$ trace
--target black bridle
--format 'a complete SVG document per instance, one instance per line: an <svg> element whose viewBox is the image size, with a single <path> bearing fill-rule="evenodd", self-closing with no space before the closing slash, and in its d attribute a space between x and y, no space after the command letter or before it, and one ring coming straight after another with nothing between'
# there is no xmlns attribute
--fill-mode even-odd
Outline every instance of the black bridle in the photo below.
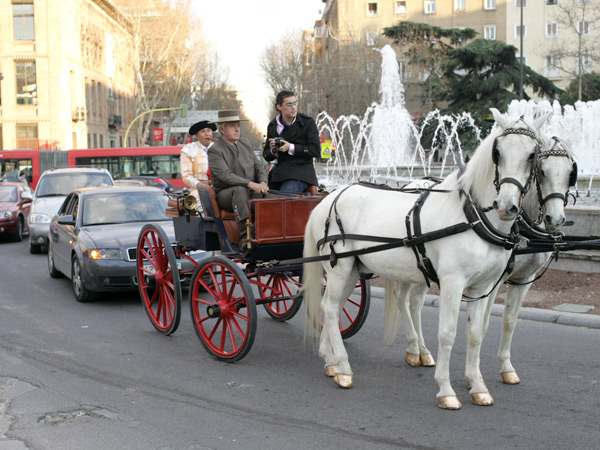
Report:
<svg viewBox="0 0 600 450"><path fill-rule="evenodd" d="M508 183L516 185L519 189L521 193L521 201L529 189L533 179L535 171L534 169L536 165L541 145L536 133L528 129L514 128L508 128L501 134L495 138L492 151L492 157L495 167L495 173L494 184L498 193L503 183ZM510 177L506 177L499 180L498 164L500 158L500 154L497 148L497 142L499 138L504 137L511 134L518 134L527 136L534 140L536 144L534 152L534 159L531 172L524 186L517 179Z"/></svg>
<svg viewBox="0 0 600 450"><path fill-rule="evenodd" d="M538 154L538 158L535 170L535 176L539 205L539 212L537 220L533 223L538 224L543 220L543 215L545 207L545 203L549 200L554 198L558 198L562 200L566 206L568 202L568 198L570 194L569 187L574 186L577 180L577 164L566 150L558 137L555 136L551 138L554 140L552 147L548 150L542 151ZM542 161L551 156L557 156L569 158L573 167L569 178L569 182L566 193L555 192L551 193L546 196L543 195L540 183L541 173L541 165ZM571 194L574 199L575 197Z"/></svg>

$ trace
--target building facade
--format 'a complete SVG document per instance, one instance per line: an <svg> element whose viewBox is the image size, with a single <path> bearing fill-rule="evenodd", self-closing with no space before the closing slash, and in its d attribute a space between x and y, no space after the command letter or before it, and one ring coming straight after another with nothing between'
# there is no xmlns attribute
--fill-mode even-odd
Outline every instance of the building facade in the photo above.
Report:
<svg viewBox="0 0 600 450"><path fill-rule="evenodd" d="M0 0L0 129L0 149L59 149L113 147L122 147L126 125L134 113L135 78L131 64L132 53L129 23L110 0Z"/></svg>
<svg viewBox="0 0 600 450"><path fill-rule="evenodd" d="M367 46L380 46L386 43L381 36L383 29L405 21L427 24L444 28L470 28L475 30L481 38L503 41L516 47L519 56L522 43L524 62L538 73L552 80L558 87L565 88L581 70L588 73L598 68L597 56L594 51L600 32L592 26L595 18L600 19L600 3L596 0L323 0L324 10L321 19L315 23L314 38L315 65L326 66L333 52L343 45L362 43ZM419 88L427 74L412 70L399 55L401 76L405 84L407 108L412 112L424 112L427 108ZM578 10L574 25L569 26L565 16L567 10ZM576 54L580 39L586 49L580 59ZM324 88L323 101L326 110L328 88ZM578 70L579 59L583 63ZM524 38L521 44L521 32Z"/></svg>

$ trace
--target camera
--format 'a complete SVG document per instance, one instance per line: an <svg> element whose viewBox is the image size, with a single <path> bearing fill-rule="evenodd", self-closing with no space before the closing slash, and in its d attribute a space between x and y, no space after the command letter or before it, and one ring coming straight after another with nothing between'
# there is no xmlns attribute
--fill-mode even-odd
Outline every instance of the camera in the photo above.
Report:
<svg viewBox="0 0 600 450"><path fill-rule="evenodd" d="M282 147L283 145L282 139L279 137L275 137L274 140L274 145L275 149L278 149Z"/></svg>

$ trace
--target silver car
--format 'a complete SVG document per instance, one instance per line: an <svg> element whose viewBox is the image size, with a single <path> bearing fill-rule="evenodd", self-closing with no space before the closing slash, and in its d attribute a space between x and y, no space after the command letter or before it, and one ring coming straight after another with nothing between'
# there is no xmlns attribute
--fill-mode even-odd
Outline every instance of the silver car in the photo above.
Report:
<svg viewBox="0 0 600 450"><path fill-rule="evenodd" d="M46 170L40 178L35 191L29 218L29 247L30 253L34 254L46 251L48 242L48 234L50 222L69 193L77 188L103 186L110 186L114 184L112 177L106 169L94 168L63 168Z"/></svg>
<svg viewBox="0 0 600 450"><path fill-rule="evenodd" d="M77 301L84 302L91 301L101 292L137 290L137 243L140 232L144 225L151 223L158 225L164 230L171 242L175 242L175 236L172 219L166 216L167 198L162 190L153 187L139 186L115 186L103 188L78 189L69 194L50 224L48 255L48 265L50 276L56 278L63 275L71 279L74 295ZM193 269L193 263L183 259L177 261L178 268L189 270ZM205 255L197 255L194 259L200 258Z"/></svg>

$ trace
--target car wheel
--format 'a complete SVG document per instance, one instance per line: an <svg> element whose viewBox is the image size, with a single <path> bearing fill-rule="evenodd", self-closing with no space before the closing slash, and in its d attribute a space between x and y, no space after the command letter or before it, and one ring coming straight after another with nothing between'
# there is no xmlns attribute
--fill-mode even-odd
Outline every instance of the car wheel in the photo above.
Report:
<svg viewBox="0 0 600 450"><path fill-rule="evenodd" d="M30 254L37 254L41 253L41 246L37 244L34 244L30 242L29 247Z"/></svg>
<svg viewBox="0 0 600 450"><path fill-rule="evenodd" d="M21 242L23 238L24 221L22 216L19 216L17 222L17 227L13 235L13 240L16 242Z"/></svg>
<svg viewBox="0 0 600 450"><path fill-rule="evenodd" d="M55 278L61 278L63 275L55 268L53 254L53 250L50 244L49 243L48 250L48 268L50 277Z"/></svg>
<svg viewBox="0 0 600 450"><path fill-rule="evenodd" d="M95 294L86 288L83 280L82 273L81 265L77 256L75 254L72 259L72 283L74 295L78 302L87 302L91 301L95 298Z"/></svg>

